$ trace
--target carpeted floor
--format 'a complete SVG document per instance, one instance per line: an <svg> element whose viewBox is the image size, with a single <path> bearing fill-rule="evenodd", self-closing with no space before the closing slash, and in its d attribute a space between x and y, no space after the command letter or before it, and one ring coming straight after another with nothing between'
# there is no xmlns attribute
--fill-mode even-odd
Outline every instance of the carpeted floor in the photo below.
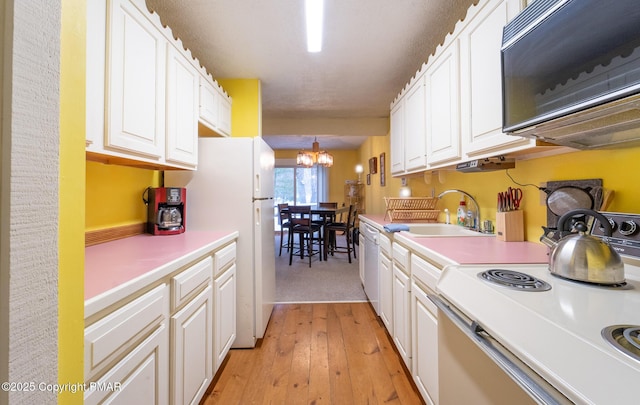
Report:
<svg viewBox="0 0 640 405"><path fill-rule="evenodd" d="M352 302L367 301L359 276L359 261L352 257L352 263L349 263L346 253L337 253L333 256L329 256L328 261L319 261L317 255L312 257L312 264L310 269L308 265L308 256L301 260L299 256L294 256L292 266L289 265L289 255L283 247L282 256L278 256L280 239L278 232L275 237L276 255L276 302L281 303L336 302ZM338 245L345 245L345 240L341 238Z"/></svg>

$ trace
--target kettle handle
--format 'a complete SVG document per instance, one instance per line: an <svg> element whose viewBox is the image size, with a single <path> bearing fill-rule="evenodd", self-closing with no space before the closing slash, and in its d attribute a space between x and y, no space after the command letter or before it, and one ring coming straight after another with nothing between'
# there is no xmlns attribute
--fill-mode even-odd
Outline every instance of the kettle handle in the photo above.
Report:
<svg viewBox="0 0 640 405"><path fill-rule="evenodd" d="M604 230L605 236L610 237L612 234L612 228L609 222L606 217L598 212L593 210L585 209L576 209L568 212L561 216L558 221L557 225L557 229L562 232L565 231L565 223L569 219L575 216L580 215L585 215L593 217L599 220Z"/></svg>

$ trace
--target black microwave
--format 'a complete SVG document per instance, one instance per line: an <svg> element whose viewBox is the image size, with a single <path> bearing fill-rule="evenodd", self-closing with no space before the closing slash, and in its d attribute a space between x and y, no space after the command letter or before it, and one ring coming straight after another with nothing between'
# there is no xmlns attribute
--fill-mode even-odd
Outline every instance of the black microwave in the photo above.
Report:
<svg viewBox="0 0 640 405"><path fill-rule="evenodd" d="M640 4L635 0L536 0L504 27L501 52L503 111L503 131L510 134L537 138L556 144L586 149L640 141Z"/></svg>

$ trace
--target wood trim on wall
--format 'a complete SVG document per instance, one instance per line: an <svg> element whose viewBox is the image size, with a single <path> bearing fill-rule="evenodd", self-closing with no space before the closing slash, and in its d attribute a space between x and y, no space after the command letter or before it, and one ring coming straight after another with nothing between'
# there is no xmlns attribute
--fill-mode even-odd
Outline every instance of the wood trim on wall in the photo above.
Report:
<svg viewBox="0 0 640 405"><path fill-rule="evenodd" d="M91 246L106 242L129 237L145 233L146 223L143 222L134 224L128 225L85 232L85 246Z"/></svg>

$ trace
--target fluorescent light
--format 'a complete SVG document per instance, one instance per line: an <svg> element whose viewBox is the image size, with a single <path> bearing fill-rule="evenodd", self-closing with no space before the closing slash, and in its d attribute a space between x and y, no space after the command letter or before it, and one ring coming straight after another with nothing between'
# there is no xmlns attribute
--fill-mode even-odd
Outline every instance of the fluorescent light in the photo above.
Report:
<svg viewBox="0 0 640 405"><path fill-rule="evenodd" d="M308 52L320 52L322 48L323 18L324 8L323 4L325 0L305 0L306 21L307 35L307 46Z"/></svg>

